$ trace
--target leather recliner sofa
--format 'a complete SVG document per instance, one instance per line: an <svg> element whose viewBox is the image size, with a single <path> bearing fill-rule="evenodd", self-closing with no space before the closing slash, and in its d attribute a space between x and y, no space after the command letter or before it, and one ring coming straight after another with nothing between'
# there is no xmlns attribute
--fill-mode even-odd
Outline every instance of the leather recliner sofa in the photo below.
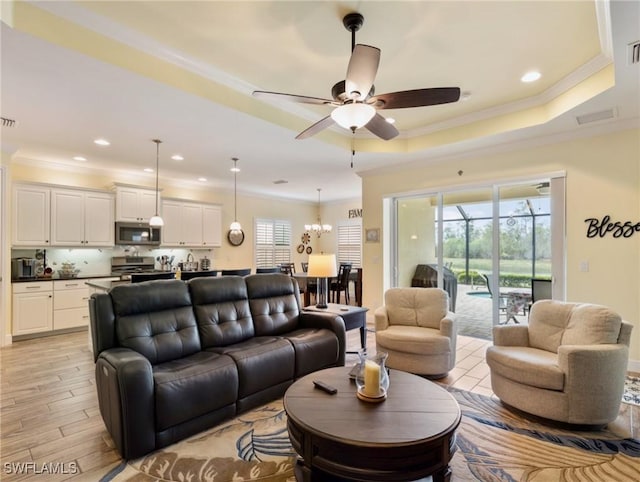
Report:
<svg viewBox="0 0 640 482"><path fill-rule="evenodd" d="M118 450L125 459L136 458L199 432L235 415L282 396L295 379L324 368L345 365L345 327L342 317L327 313L301 312L298 285L296 279L280 274L261 274L243 277L199 278L188 281L166 280L116 286L110 292L93 294L89 300L99 407L104 422Z"/></svg>

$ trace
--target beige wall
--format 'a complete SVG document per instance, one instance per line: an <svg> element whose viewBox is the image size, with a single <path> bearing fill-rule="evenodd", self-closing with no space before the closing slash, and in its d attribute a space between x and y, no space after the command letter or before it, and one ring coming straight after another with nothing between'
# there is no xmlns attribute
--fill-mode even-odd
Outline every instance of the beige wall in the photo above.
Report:
<svg viewBox="0 0 640 482"><path fill-rule="evenodd" d="M632 338L631 359L640 361L640 231L629 238L587 238L585 218L609 216L616 221L640 222L640 130L634 129L606 135L502 153L472 157L415 168L371 175L363 177L363 206L365 227L383 226L383 199L391 194L457 186L466 183L472 185L560 171L566 171L567 220L566 225L566 270L567 300L594 302L610 306L635 326ZM382 303L383 289L383 266L377 261L383 258L384 242L379 244L364 243L364 271L366 275L363 288L363 299L366 306L374 308ZM589 261L589 272L580 271L581 261ZM457 174L460 169L464 172L463 177Z"/></svg>

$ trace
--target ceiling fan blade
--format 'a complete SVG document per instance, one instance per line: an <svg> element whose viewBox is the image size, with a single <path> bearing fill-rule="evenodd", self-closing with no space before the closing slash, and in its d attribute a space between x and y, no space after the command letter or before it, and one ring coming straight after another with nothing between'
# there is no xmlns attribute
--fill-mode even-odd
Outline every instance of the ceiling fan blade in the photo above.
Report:
<svg viewBox="0 0 640 482"><path fill-rule="evenodd" d="M376 95L370 98L367 102L373 105L378 109L389 109L406 108L427 106L455 102L459 100L460 96L460 89L457 87L448 87L446 88L429 88L403 91L391 93Z"/></svg>
<svg viewBox="0 0 640 482"><path fill-rule="evenodd" d="M389 140L395 138L400 132L391 124L387 122L385 118L381 115L377 113L364 127L377 136L385 140Z"/></svg>
<svg viewBox="0 0 640 482"><path fill-rule="evenodd" d="M350 59L347 71L345 85L345 92L348 98L360 101L364 101L368 95L373 83L378 69L380 58L380 49L368 45L356 44Z"/></svg>
<svg viewBox="0 0 640 482"><path fill-rule="evenodd" d="M264 91L255 91L251 94L255 97L276 100L283 100L300 103L323 105L341 105L332 100L314 97L305 96L281 93Z"/></svg>
<svg viewBox="0 0 640 482"><path fill-rule="evenodd" d="M305 139L312 136L321 131L335 124L335 122L331 116L329 115L309 127L296 136L296 139L300 140Z"/></svg>

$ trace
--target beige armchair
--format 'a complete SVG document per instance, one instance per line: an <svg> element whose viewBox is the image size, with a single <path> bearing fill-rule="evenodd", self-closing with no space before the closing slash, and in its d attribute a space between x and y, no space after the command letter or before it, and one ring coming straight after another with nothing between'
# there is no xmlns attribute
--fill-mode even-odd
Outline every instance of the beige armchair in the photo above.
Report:
<svg viewBox="0 0 640 482"><path fill-rule="evenodd" d="M542 300L532 304L528 325L503 325L493 327L493 345L487 349L486 359L490 369L493 392L505 403L528 413L549 419L573 424L604 425L615 419L619 412L628 360L628 347L633 326L621 320L620 316L605 306Z"/></svg>
<svg viewBox="0 0 640 482"><path fill-rule="evenodd" d="M440 378L446 375L455 365L457 331L453 313L449 311L449 300L447 292L439 288L392 288L385 292L385 305L375 310L376 350L388 352L387 367L435 378Z"/></svg>

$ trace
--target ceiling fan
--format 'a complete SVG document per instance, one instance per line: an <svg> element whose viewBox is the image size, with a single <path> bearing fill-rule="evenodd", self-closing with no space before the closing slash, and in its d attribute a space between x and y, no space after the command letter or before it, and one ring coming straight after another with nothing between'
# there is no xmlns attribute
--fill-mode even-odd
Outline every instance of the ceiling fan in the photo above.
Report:
<svg viewBox="0 0 640 482"><path fill-rule="evenodd" d="M373 83L377 72L380 58L380 48L355 43L355 32L363 26L364 18L360 13L349 13L343 19L344 27L352 33L352 51L345 80L336 83L331 90L332 99L264 91L253 91L255 97L290 101L300 103L335 106L331 113L296 136L296 139L304 139L312 136L324 129L337 124L355 133L356 129L364 127L377 136L385 140L391 140L399 134L398 130L383 117L376 110L406 108L427 106L455 102L460 99L460 89L456 87L428 88L402 91L376 95Z"/></svg>

